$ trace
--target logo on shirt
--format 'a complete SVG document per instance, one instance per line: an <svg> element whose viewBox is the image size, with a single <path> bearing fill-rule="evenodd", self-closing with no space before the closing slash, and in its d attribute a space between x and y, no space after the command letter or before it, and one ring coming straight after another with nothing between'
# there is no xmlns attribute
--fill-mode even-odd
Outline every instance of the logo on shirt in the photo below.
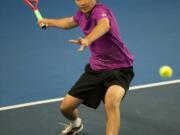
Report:
<svg viewBox="0 0 180 135"><path fill-rule="evenodd" d="M107 14L106 13L102 13L101 16L103 17L107 17Z"/></svg>

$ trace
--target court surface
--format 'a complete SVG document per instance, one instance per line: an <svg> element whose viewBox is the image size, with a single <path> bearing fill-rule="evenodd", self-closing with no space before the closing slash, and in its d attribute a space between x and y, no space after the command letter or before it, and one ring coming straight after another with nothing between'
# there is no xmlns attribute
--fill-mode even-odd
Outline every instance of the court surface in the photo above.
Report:
<svg viewBox="0 0 180 135"><path fill-rule="evenodd" d="M121 135L180 135L180 98L180 83L174 83L158 86L152 86L144 88L137 88L130 90L123 102L121 107L122 111L122 126L120 131ZM58 109L59 105L59 102L52 102L54 103L49 103L37 105L11 109L7 110L0 110L0 135L57 135L63 129L66 122L67 122L62 116ZM79 108L81 116L84 122L84 131L80 134L85 135L105 135L105 115L103 107L103 103L97 110L90 109L82 105Z"/></svg>

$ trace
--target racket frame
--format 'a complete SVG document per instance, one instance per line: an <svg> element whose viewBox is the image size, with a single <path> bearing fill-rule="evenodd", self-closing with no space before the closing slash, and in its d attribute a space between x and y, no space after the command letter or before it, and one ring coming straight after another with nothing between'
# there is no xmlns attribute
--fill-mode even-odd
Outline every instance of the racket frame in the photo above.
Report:
<svg viewBox="0 0 180 135"><path fill-rule="evenodd" d="M39 0L24 0L24 1L33 11L38 21L42 20L43 18L38 8L38 4ZM47 27L46 24L42 23L41 26L41 28L45 29ZM34 2L34 5L31 3Z"/></svg>

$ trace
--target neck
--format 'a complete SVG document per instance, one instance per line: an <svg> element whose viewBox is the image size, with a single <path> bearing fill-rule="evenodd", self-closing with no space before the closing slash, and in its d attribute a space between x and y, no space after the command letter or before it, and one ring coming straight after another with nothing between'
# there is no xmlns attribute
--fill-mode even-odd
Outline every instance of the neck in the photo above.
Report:
<svg viewBox="0 0 180 135"><path fill-rule="evenodd" d="M89 18L92 12L96 5L96 4L95 2L92 8L89 12L86 13L86 17Z"/></svg>

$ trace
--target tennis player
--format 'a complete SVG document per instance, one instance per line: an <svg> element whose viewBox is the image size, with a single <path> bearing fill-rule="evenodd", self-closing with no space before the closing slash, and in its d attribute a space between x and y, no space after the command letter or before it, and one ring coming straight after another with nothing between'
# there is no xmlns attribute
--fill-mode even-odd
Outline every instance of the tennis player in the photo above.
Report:
<svg viewBox="0 0 180 135"><path fill-rule="evenodd" d="M61 104L60 109L63 115L70 121L70 123L59 135L74 135L80 132L83 128L83 124L81 119L78 113L77 107L81 104L91 107L96 109L99 105L102 100L104 101L104 105L106 114L106 135L119 135L120 123L120 107L122 100L126 93L134 76L133 67L133 63L134 59L133 57L123 42L120 36L118 29L118 25L114 16L111 10L104 5L99 3L95 0L75 0L76 5L78 6L78 10L74 16L60 19L44 19L38 22L40 26L40 24L44 23L50 27L55 27L65 29L70 29L79 26L85 35L82 39L69 40L72 43L81 45L79 51L83 51L86 47L90 49L91 55L89 62L85 67L85 71L68 93Z"/></svg>

